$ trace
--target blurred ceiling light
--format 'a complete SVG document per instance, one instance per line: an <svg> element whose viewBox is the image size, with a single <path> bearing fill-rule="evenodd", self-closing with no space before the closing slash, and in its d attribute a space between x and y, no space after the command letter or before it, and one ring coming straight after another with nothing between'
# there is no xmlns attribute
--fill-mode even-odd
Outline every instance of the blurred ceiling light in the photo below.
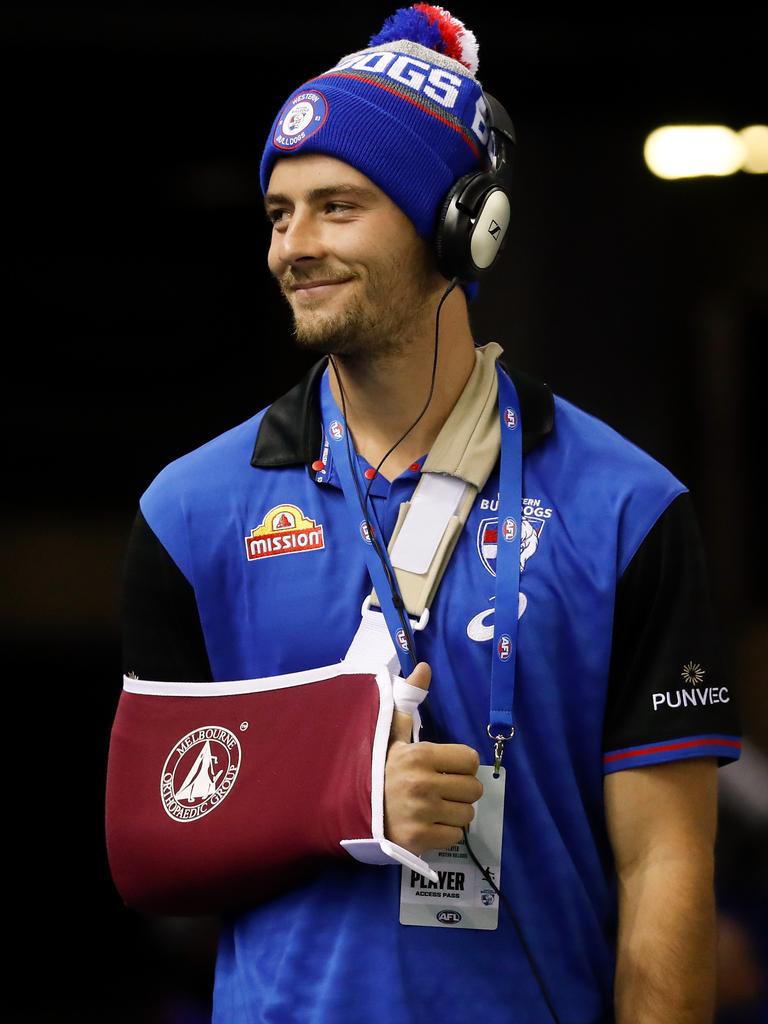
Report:
<svg viewBox="0 0 768 1024"><path fill-rule="evenodd" d="M746 149L746 155L742 169L751 173L768 173L768 125L752 125L741 130L740 135Z"/></svg>
<svg viewBox="0 0 768 1024"><path fill-rule="evenodd" d="M740 134L725 126L717 125L672 125L656 129L647 137L644 148L645 161L650 170L659 177L667 179L713 175L719 176L733 174L744 166L747 155L747 146Z"/></svg>

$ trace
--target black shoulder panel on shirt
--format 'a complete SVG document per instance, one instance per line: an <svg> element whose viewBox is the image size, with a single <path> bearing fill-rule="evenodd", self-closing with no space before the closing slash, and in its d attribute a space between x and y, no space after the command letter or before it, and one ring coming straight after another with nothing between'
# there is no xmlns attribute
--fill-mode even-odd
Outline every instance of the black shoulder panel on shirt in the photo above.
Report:
<svg viewBox="0 0 768 1024"><path fill-rule="evenodd" d="M301 462L310 463L316 458L322 442L322 427L319 386L321 377L329 360L325 357L316 362L299 382L294 387L271 404L261 421L251 461L252 465L272 467Z"/></svg>
<svg viewBox="0 0 768 1024"><path fill-rule="evenodd" d="M139 508L132 527L123 566L122 613L122 661L124 675L132 673L144 680L204 682L213 680L193 588L149 526Z"/></svg>
<svg viewBox="0 0 768 1024"><path fill-rule="evenodd" d="M508 372L515 385L520 403L520 410L523 426L523 454L526 455L553 430L554 422L554 396L550 386L519 369L514 368L507 361L503 354L499 359Z"/></svg>
<svg viewBox="0 0 768 1024"><path fill-rule="evenodd" d="M737 692L726 677L725 661L711 600L704 548L689 491L675 497L645 537L617 584L610 677L604 725L604 752L689 736L712 734L741 735Z"/></svg>

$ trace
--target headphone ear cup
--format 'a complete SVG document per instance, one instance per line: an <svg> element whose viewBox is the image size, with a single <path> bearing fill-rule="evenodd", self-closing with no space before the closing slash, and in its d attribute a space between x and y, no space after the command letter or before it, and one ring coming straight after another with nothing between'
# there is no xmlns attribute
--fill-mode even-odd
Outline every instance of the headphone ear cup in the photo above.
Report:
<svg viewBox="0 0 768 1024"><path fill-rule="evenodd" d="M439 271L448 280L456 276L463 280L467 270L466 259L471 231L471 223L467 214L455 205L455 200L461 195L469 181L476 176L476 172L471 172L456 181L443 200L437 215L434 239L434 245Z"/></svg>
<svg viewBox="0 0 768 1024"><path fill-rule="evenodd" d="M492 271L505 244L511 217L511 180L512 152L516 140L514 128L507 112L495 98L485 93L487 109L487 126L490 134L488 154L490 166L484 170L476 169L464 175L455 182L441 203L436 219L433 245L439 271L448 280L456 278L464 284L478 281Z"/></svg>
<svg viewBox="0 0 768 1024"><path fill-rule="evenodd" d="M481 198L468 240L467 251L467 259L477 278L483 277L493 270L506 243L511 217L511 204L509 194L503 183L491 178L486 189Z"/></svg>

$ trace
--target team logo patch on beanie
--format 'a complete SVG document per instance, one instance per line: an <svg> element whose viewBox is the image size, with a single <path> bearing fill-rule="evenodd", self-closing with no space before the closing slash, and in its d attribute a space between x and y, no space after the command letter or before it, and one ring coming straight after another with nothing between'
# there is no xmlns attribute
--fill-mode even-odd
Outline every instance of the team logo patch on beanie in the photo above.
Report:
<svg viewBox="0 0 768 1024"><path fill-rule="evenodd" d="M275 147L285 150L294 150L310 138L323 126L328 116L328 103L325 96L318 90L305 90L293 96L286 106L285 111L279 120L273 135L273 143Z"/></svg>

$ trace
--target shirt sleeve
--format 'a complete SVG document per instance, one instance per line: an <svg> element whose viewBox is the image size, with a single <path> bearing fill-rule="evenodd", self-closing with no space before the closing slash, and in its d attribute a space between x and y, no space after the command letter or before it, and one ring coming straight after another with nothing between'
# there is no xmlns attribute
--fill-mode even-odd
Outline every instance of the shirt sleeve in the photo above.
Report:
<svg viewBox="0 0 768 1024"><path fill-rule="evenodd" d="M207 682L213 679L193 587L151 528L139 507L134 520L123 564L122 597L122 640L123 672L145 680Z"/></svg>
<svg viewBox="0 0 768 1024"><path fill-rule="evenodd" d="M741 747L741 726L737 692L727 676L726 665L710 593L705 554L701 534L688 490L673 499L643 539L617 584L609 683L603 733L604 773L687 758L716 756L720 766L739 758Z"/></svg>

